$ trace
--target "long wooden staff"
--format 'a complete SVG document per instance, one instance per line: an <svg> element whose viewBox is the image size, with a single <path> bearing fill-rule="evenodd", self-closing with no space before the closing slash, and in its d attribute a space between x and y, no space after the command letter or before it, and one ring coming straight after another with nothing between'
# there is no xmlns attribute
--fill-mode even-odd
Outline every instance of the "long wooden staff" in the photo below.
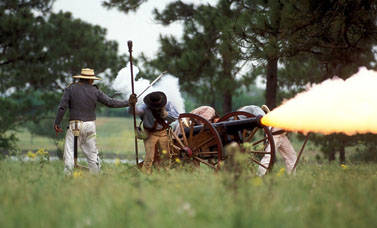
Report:
<svg viewBox="0 0 377 228"><path fill-rule="evenodd" d="M132 106L133 112L134 126L135 144L136 162L137 167L138 165L138 149L136 129L137 129L136 122L136 104L133 104ZM131 77L132 95L135 94L134 91L134 82L133 71L132 54L132 42L130 39L128 42L128 46L130 58L130 61Z"/></svg>

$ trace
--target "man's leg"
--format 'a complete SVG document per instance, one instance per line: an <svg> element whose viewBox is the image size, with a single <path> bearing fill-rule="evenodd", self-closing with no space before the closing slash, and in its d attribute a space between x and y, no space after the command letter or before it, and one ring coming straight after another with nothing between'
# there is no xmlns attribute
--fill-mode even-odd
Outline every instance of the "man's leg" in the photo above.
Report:
<svg viewBox="0 0 377 228"><path fill-rule="evenodd" d="M81 148L87 158L89 170L90 173L98 173L100 170L100 164L96 142L96 129L95 122L93 121L86 121L88 122L83 122L80 133L81 141Z"/></svg>
<svg viewBox="0 0 377 228"><path fill-rule="evenodd" d="M143 164L142 171L148 174L152 173L151 172L151 168L153 164L154 160L155 152L155 148L157 141L157 137L150 133L148 138L144 140L145 153L145 158Z"/></svg>
<svg viewBox="0 0 377 228"><path fill-rule="evenodd" d="M261 164L267 167L270 162L271 157L270 154L265 154L262 159L261 162ZM258 176L262 176L266 174L267 171L268 170L261 166L258 166L257 174ZM270 146L268 145L265 151L268 152L272 151L271 150Z"/></svg>
<svg viewBox="0 0 377 228"><path fill-rule="evenodd" d="M269 154L265 154L262 159L260 163L266 167L268 167L269 164L271 159L271 155ZM265 175L267 171L268 170L261 166L259 166L257 171L257 175L260 176L261 176ZM275 147L277 151L280 145L280 141L278 137L274 137ZM269 143L265 150L267 152L271 152L270 144Z"/></svg>
<svg viewBox="0 0 377 228"><path fill-rule="evenodd" d="M282 135L281 137L280 135L280 140L281 144L279 148L279 151L285 162L285 164L287 171L288 174L291 174L292 171L295 163L297 159L296 151L294 149L287 136L286 135Z"/></svg>
<svg viewBox="0 0 377 228"><path fill-rule="evenodd" d="M170 158L169 140L169 137L166 131L164 131L164 132L160 134L158 141L158 147L161 157L161 164L163 168L169 168Z"/></svg>
<svg viewBox="0 0 377 228"><path fill-rule="evenodd" d="M67 131L65 139L64 152L63 156L64 164L64 173L67 174L71 174L73 170L74 166L74 136L71 129L71 125Z"/></svg>

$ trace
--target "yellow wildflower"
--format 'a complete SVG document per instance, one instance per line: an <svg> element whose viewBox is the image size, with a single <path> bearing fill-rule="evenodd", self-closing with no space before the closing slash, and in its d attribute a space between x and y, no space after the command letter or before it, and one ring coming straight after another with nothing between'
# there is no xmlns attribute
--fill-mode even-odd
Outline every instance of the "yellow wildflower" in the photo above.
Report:
<svg viewBox="0 0 377 228"><path fill-rule="evenodd" d="M28 151L27 156L28 157L32 159L34 159L36 156L36 154L31 151Z"/></svg>
<svg viewBox="0 0 377 228"><path fill-rule="evenodd" d="M278 177L282 176L285 172L285 168L281 168L276 175Z"/></svg>
<svg viewBox="0 0 377 228"><path fill-rule="evenodd" d="M167 154L167 151L166 150L162 150L162 154L165 154L163 155Z"/></svg>
<svg viewBox="0 0 377 228"><path fill-rule="evenodd" d="M341 167L343 169L347 169L348 167L346 165L342 164Z"/></svg>
<svg viewBox="0 0 377 228"><path fill-rule="evenodd" d="M120 159L118 158L116 158L115 163L114 161L115 166L119 166L120 162Z"/></svg>
<svg viewBox="0 0 377 228"><path fill-rule="evenodd" d="M41 148L35 153L38 155L43 156L48 154L47 150L43 149L45 148Z"/></svg>
<svg viewBox="0 0 377 228"><path fill-rule="evenodd" d="M178 163L181 163L181 160L178 158L177 158L174 160Z"/></svg>
<svg viewBox="0 0 377 228"><path fill-rule="evenodd" d="M262 183L262 178L258 176L259 177L254 177L251 181L252 185L256 187L260 186Z"/></svg>
<svg viewBox="0 0 377 228"><path fill-rule="evenodd" d="M82 177L83 175L82 171L74 171L73 174L73 178L76 179Z"/></svg>

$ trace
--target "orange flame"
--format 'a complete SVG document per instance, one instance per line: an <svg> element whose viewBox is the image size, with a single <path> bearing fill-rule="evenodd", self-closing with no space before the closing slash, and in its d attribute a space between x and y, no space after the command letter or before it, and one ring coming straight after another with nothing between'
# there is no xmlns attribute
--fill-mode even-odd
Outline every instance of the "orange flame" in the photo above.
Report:
<svg viewBox="0 0 377 228"><path fill-rule="evenodd" d="M261 121L264 125L277 127L292 131L299 131L304 133L315 132L326 134L337 133L344 133L348 135L368 133L377 133L377 72L362 67L359 72L346 80L335 78L327 80L318 85L314 85L306 91L296 95L294 98L286 102L263 117Z"/></svg>

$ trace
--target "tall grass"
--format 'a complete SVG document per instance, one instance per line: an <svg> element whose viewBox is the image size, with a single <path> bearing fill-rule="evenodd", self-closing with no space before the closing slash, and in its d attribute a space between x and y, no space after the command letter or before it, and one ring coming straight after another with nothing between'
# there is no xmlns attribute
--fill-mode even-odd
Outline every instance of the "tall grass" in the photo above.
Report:
<svg viewBox="0 0 377 228"><path fill-rule="evenodd" d="M223 171L216 173L205 167L193 170L187 168L155 172L150 176L142 174L134 166L105 164L102 175L94 176L85 173L70 178L63 174L63 164L59 161L47 163L1 160L0 165L0 227L375 227L377 223L377 194L377 166L373 164L361 164L345 166L308 164L300 166L295 176L288 176L279 170L279 163L273 173L262 178L254 176L252 172L245 172L239 176L232 172Z"/></svg>

